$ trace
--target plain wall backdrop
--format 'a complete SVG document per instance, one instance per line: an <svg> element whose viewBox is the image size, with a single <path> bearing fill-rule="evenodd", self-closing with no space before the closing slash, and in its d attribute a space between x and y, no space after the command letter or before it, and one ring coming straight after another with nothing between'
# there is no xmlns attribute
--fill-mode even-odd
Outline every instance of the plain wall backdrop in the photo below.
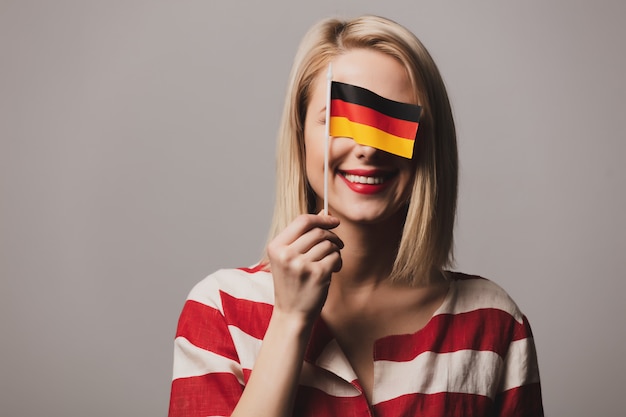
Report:
<svg viewBox="0 0 626 417"><path fill-rule="evenodd" d="M546 412L553 417L625 416L626 359L625 292L626 249L625 146L626 3L619 1L356 1L184 1L0 0L0 415L9 417L128 416L166 416L168 404L175 326L186 295L194 284L217 268L252 265L262 253L273 205L274 144L288 73L299 40L309 26L322 17L376 13L396 20L415 32L435 57L448 87L458 126L461 166L461 185L456 236L457 269L494 279L514 297L532 323L538 349Z"/></svg>

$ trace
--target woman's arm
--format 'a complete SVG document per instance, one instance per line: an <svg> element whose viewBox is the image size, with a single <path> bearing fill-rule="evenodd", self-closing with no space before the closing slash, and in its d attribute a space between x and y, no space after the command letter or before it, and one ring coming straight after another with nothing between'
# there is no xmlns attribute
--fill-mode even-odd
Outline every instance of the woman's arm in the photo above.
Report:
<svg viewBox="0 0 626 417"><path fill-rule="evenodd" d="M510 344L505 359L500 391L495 398L496 413L494 415L500 417L544 417L537 356L532 332L526 317L523 317L523 325L518 327L513 333L513 339Z"/></svg>
<svg viewBox="0 0 626 417"><path fill-rule="evenodd" d="M275 290L275 303L271 319L258 356L246 387L232 415L234 417L253 417L257 416L286 417L291 415L304 355L312 329L313 324L319 315L326 298L332 272L337 272L341 267L341 258L339 252L343 244L339 238L329 230L340 224L334 217L315 215L301 215L268 245L268 252Z"/></svg>
<svg viewBox="0 0 626 417"><path fill-rule="evenodd" d="M294 320L287 315L275 311L272 317L252 372L243 394L231 417L243 416L247 417L260 416L271 416L276 417L291 416L304 354L310 334L310 327L307 323Z"/></svg>

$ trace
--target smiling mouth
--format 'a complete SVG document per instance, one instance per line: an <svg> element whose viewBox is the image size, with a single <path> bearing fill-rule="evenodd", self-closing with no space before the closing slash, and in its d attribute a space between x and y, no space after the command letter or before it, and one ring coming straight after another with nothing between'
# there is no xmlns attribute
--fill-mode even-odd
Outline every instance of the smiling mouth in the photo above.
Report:
<svg viewBox="0 0 626 417"><path fill-rule="evenodd" d="M356 184L374 184L372 185L382 184L386 179L382 176L364 176L342 173L343 176L350 182Z"/></svg>
<svg viewBox="0 0 626 417"><path fill-rule="evenodd" d="M384 183L393 177L395 173L377 173L374 175L359 175L347 172L340 171L340 175L344 177L348 182L353 184L374 185L380 185Z"/></svg>

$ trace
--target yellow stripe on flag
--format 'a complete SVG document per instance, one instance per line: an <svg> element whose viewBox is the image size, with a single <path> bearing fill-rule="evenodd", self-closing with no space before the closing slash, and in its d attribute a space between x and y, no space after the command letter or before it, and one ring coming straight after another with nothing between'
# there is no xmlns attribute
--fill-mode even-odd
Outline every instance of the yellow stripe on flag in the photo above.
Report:
<svg viewBox="0 0 626 417"><path fill-rule="evenodd" d="M390 134L371 126L353 122L344 117L339 117L333 116L330 121L330 135L336 137L344 137L351 138L361 145L370 146L394 154L407 158L412 158L415 141Z"/></svg>

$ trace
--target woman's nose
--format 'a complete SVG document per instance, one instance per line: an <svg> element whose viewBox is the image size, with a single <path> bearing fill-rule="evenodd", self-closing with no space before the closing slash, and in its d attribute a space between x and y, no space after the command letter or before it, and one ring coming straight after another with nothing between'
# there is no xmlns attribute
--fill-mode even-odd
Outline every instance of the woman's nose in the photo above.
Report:
<svg viewBox="0 0 626 417"><path fill-rule="evenodd" d="M357 158L365 160L375 159L382 151L376 148L369 146L355 143L355 147L354 151Z"/></svg>

